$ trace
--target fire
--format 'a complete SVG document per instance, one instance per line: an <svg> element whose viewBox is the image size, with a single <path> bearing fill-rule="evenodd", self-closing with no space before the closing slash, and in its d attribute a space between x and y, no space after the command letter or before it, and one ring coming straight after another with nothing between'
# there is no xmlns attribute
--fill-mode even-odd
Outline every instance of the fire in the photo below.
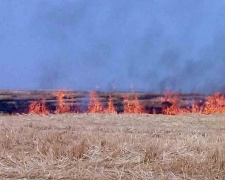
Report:
<svg viewBox="0 0 225 180"><path fill-rule="evenodd" d="M103 107L101 103L99 101L97 97L97 96L96 92L92 91L91 93L90 91L90 102L88 106L88 111L86 112L91 113L103 113Z"/></svg>
<svg viewBox="0 0 225 180"><path fill-rule="evenodd" d="M47 108L46 109L45 101L36 101L32 103L29 105L29 114L34 114L43 115L47 115L49 112Z"/></svg>
<svg viewBox="0 0 225 180"><path fill-rule="evenodd" d="M59 91L53 95L57 96L56 97L58 101L58 106L56 108L55 113L61 113L59 114L64 113L70 112L70 107L64 102L65 92L63 91Z"/></svg>
<svg viewBox="0 0 225 180"><path fill-rule="evenodd" d="M125 95L124 98L124 113L126 113L131 114L129 113L140 114L145 113L144 108L141 106L137 96L135 96L135 98L131 100L128 98L129 97Z"/></svg>
<svg viewBox="0 0 225 180"><path fill-rule="evenodd" d="M195 113L202 113L202 109L200 105L196 102L194 102L192 106L192 111L190 112Z"/></svg>
<svg viewBox="0 0 225 180"><path fill-rule="evenodd" d="M167 90L164 94L165 97L163 98L162 99L163 102L166 102L171 105L168 107L163 108L163 114L168 115L174 115L181 114L181 109L179 103L179 98L177 94L173 94L168 91Z"/></svg>
<svg viewBox="0 0 225 180"><path fill-rule="evenodd" d="M206 101L205 103L205 107L203 113L205 114L220 113L225 113L225 97L219 93L215 93L213 96L209 96Z"/></svg>
<svg viewBox="0 0 225 180"><path fill-rule="evenodd" d="M181 108L180 105L180 99L178 94L174 94L168 91L165 92L165 97L161 99L164 103L166 102L171 105L167 107L164 107L163 110L163 114L168 115L178 115L184 113L189 113L192 111L188 108Z"/></svg>
<svg viewBox="0 0 225 180"><path fill-rule="evenodd" d="M188 102L189 106L186 104L180 104L180 102L185 103L186 100L183 102L179 95L180 94L176 94L169 92L165 92L165 96L161 99L162 103L162 109L161 113L167 115L179 115L185 113L213 114L214 113L225 113L225 98L224 94L216 93L213 95L203 99L196 101L191 105L189 100ZM113 102L112 94L109 95L107 108L105 110L99 100L96 92L92 91L90 94L90 104L89 102L87 113L117 113L116 109ZM145 108L141 105L137 95L131 98L127 95L123 96L124 113L130 113L139 114L146 113ZM65 103L64 99L65 95L65 91L59 91L53 95L57 96L58 104L56 108L55 113L64 113L72 111L75 112L82 112L81 108L76 106L72 106L72 107ZM29 114L49 114L49 110L46 108L45 101L43 100L41 101L35 101L29 105ZM157 107L152 110L152 114L160 113L160 108ZM185 105L187 107L181 107L181 105ZM158 108L158 112L157 109Z"/></svg>
<svg viewBox="0 0 225 180"><path fill-rule="evenodd" d="M112 96L111 94L110 94L108 102L108 106L107 109L104 110L105 113L117 113L115 109L115 107L113 103Z"/></svg>
<svg viewBox="0 0 225 180"><path fill-rule="evenodd" d="M225 113L225 97L219 93L215 93L215 94L206 98L205 106L200 106L199 103L195 102L192 104L192 108L191 109L187 108L180 108L178 95L166 92L165 95L164 102L168 102L171 103L171 106L163 109L163 114L170 115L178 115L184 113L199 113L206 114L221 113Z"/></svg>

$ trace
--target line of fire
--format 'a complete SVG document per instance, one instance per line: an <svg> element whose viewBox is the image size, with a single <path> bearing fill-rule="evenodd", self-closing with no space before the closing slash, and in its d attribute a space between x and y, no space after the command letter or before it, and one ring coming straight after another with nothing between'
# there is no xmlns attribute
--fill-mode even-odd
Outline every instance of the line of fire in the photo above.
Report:
<svg viewBox="0 0 225 180"><path fill-rule="evenodd" d="M31 114L46 115L51 114L74 113L113 113L117 114L121 113L128 114L153 114L178 115L188 113L210 114L219 113L225 113L225 97L222 93L217 93L207 96L203 94L183 94L168 92L168 91L163 94L145 93L136 93L114 92L109 93L107 92L101 92L93 91L89 92L69 91L59 90L61 91L0 91L0 113L17 114Z"/></svg>

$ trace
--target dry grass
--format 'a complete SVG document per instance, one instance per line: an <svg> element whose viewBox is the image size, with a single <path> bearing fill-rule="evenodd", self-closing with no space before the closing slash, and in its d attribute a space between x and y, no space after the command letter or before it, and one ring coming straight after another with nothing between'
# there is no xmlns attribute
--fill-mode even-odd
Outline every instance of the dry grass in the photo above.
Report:
<svg viewBox="0 0 225 180"><path fill-rule="evenodd" d="M39 116L33 115L0 116L0 179L21 179L25 178L30 179L158 179L162 180L171 179L225 179L225 115L190 115L174 116L152 115L121 115L99 114L66 114L60 115Z"/></svg>

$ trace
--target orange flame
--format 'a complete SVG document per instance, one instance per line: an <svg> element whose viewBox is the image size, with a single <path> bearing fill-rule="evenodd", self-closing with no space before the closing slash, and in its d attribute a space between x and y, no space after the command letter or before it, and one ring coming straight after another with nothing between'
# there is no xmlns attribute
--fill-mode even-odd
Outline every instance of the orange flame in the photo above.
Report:
<svg viewBox="0 0 225 180"><path fill-rule="evenodd" d="M139 114L145 113L144 108L141 106L137 96L136 95L135 99L131 100L125 95L124 98L124 113L128 113L128 114L132 113Z"/></svg>
<svg viewBox="0 0 225 180"><path fill-rule="evenodd" d="M105 113L117 113L116 109L115 111L115 106L114 106L111 94L110 94L108 102L108 106L107 109L104 110Z"/></svg>
<svg viewBox="0 0 225 180"><path fill-rule="evenodd" d="M199 113L206 114L221 113L225 113L225 97L219 93L215 93L214 95L207 97L205 104L205 107L201 106L196 102L193 103L191 109L185 108L180 108L179 103L179 97L175 94L170 93L166 92L165 95L164 101L170 102L172 105L169 107L165 109L163 109L163 114L170 115L178 115L184 113Z"/></svg>
<svg viewBox="0 0 225 180"><path fill-rule="evenodd" d="M46 107L45 102L46 101L36 101L32 103L29 105L29 114L34 114L43 115L47 115L49 112Z"/></svg>
<svg viewBox="0 0 225 180"><path fill-rule="evenodd" d="M209 96L206 101L205 103L205 107L203 113L205 114L220 113L225 113L225 97L219 93L215 93L213 96Z"/></svg>
<svg viewBox="0 0 225 180"><path fill-rule="evenodd" d="M181 110L179 104L179 98L177 94L174 94L168 91L167 90L164 94L165 97L161 99L163 100L162 101L171 103L172 104L171 106L164 109L163 110L163 114L168 115L176 115L181 113Z"/></svg>
<svg viewBox="0 0 225 180"><path fill-rule="evenodd" d="M192 108L191 112L194 113L203 113L203 107L202 107L197 103L199 102L195 102L192 104Z"/></svg>
<svg viewBox="0 0 225 180"><path fill-rule="evenodd" d="M103 113L103 109L102 105L99 101L97 97L97 96L96 92L92 91L91 93L90 91L90 102L88 106L88 111L86 112L91 113Z"/></svg>
<svg viewBox="0 0 225 180"><path fill-rule="evenodd" d="M59 91L53 95L57 96L56 97L58 101L58 106L56 108L55 113L60 113L58 114L70 112L70 107L64 102L65 92L63 91Z"/></svg>
<svg viewBox="0 0 225 180"><path fill-rule="evenodd" d="M187 108L181 108L180 105L180 99L178 94L174 94L168 91L165 92L165 97L161 99L165 102L168 102L172 104L171 106L164 109L163 110L163 114L168 115L178 115L184 113L190 113L191 111L191 109Z"/></svg>
<svg viewBox="0 0 225 180"><path fill-rule="evenodd" d="M191 107L181 108L180 104L181 100L178 94L175 94L167 91L162 99L163 104L162 105L162 113L166 115L179 115L185 113L197 113L206 114L221 113L225 113L225 96L219 93L215 93L215 94L206 98L203 102L199 101L194 102ZM104 110L102 105L99 100L96 92L92 91L90 94L90 102L88 106L88 113L117 113L113 101L112 94L109 95L108 104L107 108ZM147 113L141 105L137 95L133 98L130 98L128 95L124 95L124 113L131 113L138 114ZM41 101L35 101L29 105L29 114L41 114L45 115L49 113L49 111L46 107L44 99ZM55 113L63 113L70 112L70 106L65 103L64 99L65 95L65 91L59 91L53 95L57 96L58 104ZM156 114L156 109L153 109L153 114ZM73 113L74 112L79 110L74 109ZM74 108L77 108L75 105Z"/></svg>

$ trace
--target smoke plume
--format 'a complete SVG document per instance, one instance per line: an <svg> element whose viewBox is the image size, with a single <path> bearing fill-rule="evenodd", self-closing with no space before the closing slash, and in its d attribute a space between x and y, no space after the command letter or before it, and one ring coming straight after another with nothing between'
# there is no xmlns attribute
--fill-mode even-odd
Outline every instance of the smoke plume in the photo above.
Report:
<svg viewBox="0 0 225 180"><path fill-rule="evenodd" d="M191 0L187 1L171 0L164 1L162 0L144 0L140 1L120 0L103 1L99 0L92 1L82 0L59 0L55 1L45 0L38 1L26 2L32 6L32 11L26 15L31 18L27 22L27 31L32 42L32 53L36 56L34 62L37 69L34 73L35 81L35 87L43 89L56 88L64 88L80 90L92 90L99 86L99 90L130 90L130 85L134 86L134 91L147 91L158 92L167 89L174 91L185 92L199 92L208 93L225 90L225 77L223 74L225 67L225 22L223 18L225 14L224 8L225 4L223 1L212 1L208 0L202 1Z"/></svg>

